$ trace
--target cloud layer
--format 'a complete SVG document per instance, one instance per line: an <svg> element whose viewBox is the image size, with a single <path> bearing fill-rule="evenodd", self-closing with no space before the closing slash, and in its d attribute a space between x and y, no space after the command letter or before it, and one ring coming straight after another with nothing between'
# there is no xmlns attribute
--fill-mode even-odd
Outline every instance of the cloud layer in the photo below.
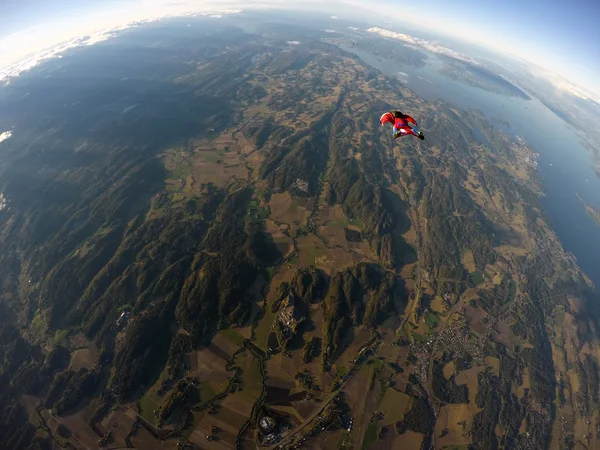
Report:
<svg viewBox="0 0 600 450"><path fill-rule="evenodd" d="M171 17L200 16L206 16L217 19L227 15L241 12L241 9L215 9L210 2L195 3L192 7L187 3L162 4L160 8L151 1L143 1L145 6L136 11L127 10L126 13L116 14L108 19L105 17L93 22L82 24L65 31L55 31L47 36L39 30L33 29L7 36L0 41L0 82L6 82L46 60L59 57L67 50L78 47L93 45L116 36L118 32L133 27Z"/></svg>
<svg viewBox="0 0 600 450"><path fill-rule="evenodd" d="M0 142L1 142L11 137L12 133L12 131L5 131L7 132L0 133Z"/></svg>
<svg viewBox="0 0 600 450"><path fill-rule="evenodd" d="M472 64L480 64L472 58L466 55L443 46L435 42L429 41L411 36L406 34L375 27L371 27L366 31L377 34L383 37L394 39L404 42L407 46L421 48L435 54L439 54Z"/></svg>
<svg viewBox="0 0 600 450"><path fill-rule="evenodd" d="M591 92L583 87L577 86L562 76L540 67L536 66L537 67L530 66L531 73L536 77L542 78L551 83L557 91L570 94L571 95L586 100L600 101L600 95Z"/></svg>

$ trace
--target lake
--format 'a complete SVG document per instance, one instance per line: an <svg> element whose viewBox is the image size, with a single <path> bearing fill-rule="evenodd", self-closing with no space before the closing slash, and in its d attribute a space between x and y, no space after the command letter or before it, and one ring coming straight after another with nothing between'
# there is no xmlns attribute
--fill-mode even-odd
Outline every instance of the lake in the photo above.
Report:
<svg viewBox="0 0 600 450"><path fill-rule="evenodd" d="M535 98L528 100L500 95L467 85L448 78L438 72L443 63L429 53L428 65L421 68L398 65L355 47L344 47L344 49L357 55L366 63L374 67L387 76L399 78L405 85L427 101L442 100L462 109L476 109L482 111L490 120L501 119L509 123L510 130L498 123L499 128L513 135L523 136L539 153L539 172L544 182L546 194L541 201L548 218L566 250L574 254L580 266L596 285L600 287L600 229L586 213L583 205L577 197L577 193L589 204L600 206L600 180L592 169L593 163L587 150L582 147L576 134L571 131L566 123ZM436 130L424 130L426 135L434 134Z"/></svg>

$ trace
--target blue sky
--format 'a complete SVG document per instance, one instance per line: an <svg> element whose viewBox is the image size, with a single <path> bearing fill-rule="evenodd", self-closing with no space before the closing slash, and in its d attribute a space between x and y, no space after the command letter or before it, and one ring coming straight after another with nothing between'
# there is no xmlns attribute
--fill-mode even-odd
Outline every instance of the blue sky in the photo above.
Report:
<svg viewBox="0 0 600 450"><path fill-rule="evenodd" d="M308 9L329 9L341 17L369 19L363 10L368 10L374 19L394 16L400 25L404 20L415 29L421 28L462 38L467 41L518 56L566 77L574 83L600 94L600 0L519 0L498 1L490 0L421 0L413 2L394 0L331 0L324 5L321 0L297 0L293 2L278 0L133 0L4 0L0 9L0 66L7 60L16 58L29 49L39 50L41 46L74 35L95 31L103 26L113 25L118 18L136 20L136 14L153 14L159 10L183 5L212 8L251 7L260 4L269 7L300 7Z"/></svg>
<svg viewBox="0 0 600 450"><path fill-rule="evenodd" d="M87 16L89 13L100 10L115 4L116 2L97 0L3 0L0 4L0 37L10 34L26 30L35 25L39 25L51 22L63 21L70 19L76 20L78 17Z"/></svg>

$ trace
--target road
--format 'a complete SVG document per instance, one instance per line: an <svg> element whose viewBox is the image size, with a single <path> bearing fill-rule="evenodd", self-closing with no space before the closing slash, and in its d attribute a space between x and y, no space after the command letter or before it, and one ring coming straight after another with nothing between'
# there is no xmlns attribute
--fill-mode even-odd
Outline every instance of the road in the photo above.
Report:
<svg viewBox="0 0 600 450"><path fill-rule="evenodd" d="M312 423L314 419L322 413L326 408L341 392L347 383L351 380L353 376L370 358L366 357L359 363L354 365L353 367L348 373L345 379L336 390L331 392L330 394L322 403L305 421L276 444L266 448L269 450L276 449L287 444L300 432ZM370 351L376 354L376 351L381 344L381 342L375 341L364 350L365 354Z"/></svg>

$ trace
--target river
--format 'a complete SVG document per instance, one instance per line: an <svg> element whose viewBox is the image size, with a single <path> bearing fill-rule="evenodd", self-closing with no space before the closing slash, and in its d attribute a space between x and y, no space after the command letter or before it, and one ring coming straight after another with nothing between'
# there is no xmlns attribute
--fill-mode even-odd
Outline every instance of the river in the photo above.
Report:
<svg viewBox="0 0 600 450"><path fill-rule="evenodd" d="M544 211L566 250L574 254L580 266L596 285L600 287L600 229L586 213L583 205L576 196L577 192L587 204L600 206L600 180L592 169L592 161L588 152L580 143L577 137L564 122L537 99L527 100L505 96L482 90L451 79L437 72L442 63L430 53L427 66L420 68L401 66L355 47L344 47L344 49L357 55L364 61L387 76L399 78L405 85L427 101L442 100L462 109L476 109L481 111L490 119L502 119L510 124L510 130L501 124L497 126L513 135L523 136L539 153L539 172L545 184L545 196L541 199ZM427 134L432 135L436 130L423 130Z"/></svg>

